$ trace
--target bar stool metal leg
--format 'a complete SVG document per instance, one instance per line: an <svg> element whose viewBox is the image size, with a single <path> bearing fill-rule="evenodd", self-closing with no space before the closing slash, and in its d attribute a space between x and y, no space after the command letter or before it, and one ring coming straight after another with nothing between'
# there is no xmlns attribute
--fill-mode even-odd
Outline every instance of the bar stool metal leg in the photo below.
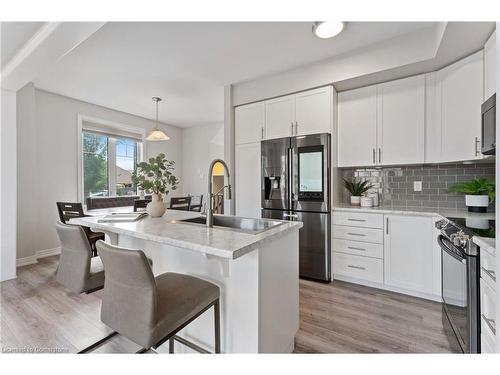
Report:
<svg viewBox="0 0 500 375"><path fill-rule="evenodd" d="M93 350L102 345L112 337L118 334L118 332L114 331L111 332L111 333L99 340L85 348L79 351L77 354L84 354L89 352L92 350Z"/></svg>
<svg viewBox="0 0 500 375"><path fill-rule="evenodd" d="M214 314L215 344L215 353L217 354L221 353L220 342L220 308L219 299L217 299L217 300L214 304Z"/></svg>
<svg viewBox="0 0 500 375"><path fill-rule="evenodd" d="M174 341L175 343L174 337L173 337L169 339L169 352L170 354L174 354Z"/></svg>

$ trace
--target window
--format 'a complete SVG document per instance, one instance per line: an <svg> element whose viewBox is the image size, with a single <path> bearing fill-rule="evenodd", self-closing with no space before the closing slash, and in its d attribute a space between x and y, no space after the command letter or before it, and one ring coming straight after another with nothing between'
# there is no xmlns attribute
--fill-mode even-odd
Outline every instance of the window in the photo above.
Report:
<svg viewBox="0 0 500 375"><path fill-rule="evenodd" d="M142 135L129 131L124 131L119 128L114 129L109 126L90 123L83 121L81 131L82 150L81 157L81 175L83 199L90 197L137 195L137 188L132 182L132 174L136 169L136 164L142 160Z"/></svg>
<svg viewBox="0 0 500 375"><path fill-rule="evenodd" d="M116 141L116 195L120 196L127 195L135 195L137 192L137 188L131 181L132 173L136 170L137 158L137 154L138 142L134 140L123 138L117 138Z"/></svg>
<svg viewBox="0 0 500 375"><path fill-rule="evenodd" d="M87 132L83 132L83 143L82 147L83 151L84 190L84 197L86 198L90 196L109 196L108 156L108 137Z"/></svg>

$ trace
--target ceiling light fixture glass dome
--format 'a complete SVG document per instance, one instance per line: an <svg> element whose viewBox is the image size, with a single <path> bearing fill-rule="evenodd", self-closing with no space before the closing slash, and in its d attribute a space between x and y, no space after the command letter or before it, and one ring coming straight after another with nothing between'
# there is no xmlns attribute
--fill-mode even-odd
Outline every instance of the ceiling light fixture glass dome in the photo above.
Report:
<svg viewBox="0 0 500 375"><path fill-rule="evenodd" d="M156 108L156 112L155 127L151 132L145 139L148 141L165 141L170 139L171 138L158 128L158 104L162 99L158 97L154 97L151 99L155 102Z"/></svg>
<svg viewBox="0 0 500 375"><path fill-rule="evenodd" d="M320 21L318 22L314 22L313 29L313 34L319 38L324 39L331 38L341 33L346 26L346 22L336 21Z"/></svg>

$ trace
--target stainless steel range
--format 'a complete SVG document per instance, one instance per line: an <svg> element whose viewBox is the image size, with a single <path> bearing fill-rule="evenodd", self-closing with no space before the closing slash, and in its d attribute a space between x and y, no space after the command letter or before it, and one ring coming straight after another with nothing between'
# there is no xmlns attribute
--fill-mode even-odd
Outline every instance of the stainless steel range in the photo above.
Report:
<svg viewBox="0 0 500 375"><path fill-rule="evenodd" d="M466 219L462 218L447 218L437 222L436 226L441 232L437 239L441 249L442 263L442 290L443 312L443 324L447 332L450 343L457 352L470 353L480 353L480 335L479 270L479 253L478 248L472 241L473 235L486 236L494 236L494 220L479 218Z"/></svg>

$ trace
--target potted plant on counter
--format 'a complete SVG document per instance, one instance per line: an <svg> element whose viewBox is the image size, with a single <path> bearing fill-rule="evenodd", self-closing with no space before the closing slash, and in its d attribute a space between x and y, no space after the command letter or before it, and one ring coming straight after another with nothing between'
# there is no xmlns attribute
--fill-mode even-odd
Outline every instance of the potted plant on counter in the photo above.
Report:
<svg viewBox="0 0 500 375"><path fill-rule="evenodd" d="M495 184L493 180L483 178L471 179L473 180L457 183L449 188L450 192L465 194L465 201L469 212L486 212L487 208L495 199Z"/></svg>
<svg viewBox="0 0 500 375"><path fill-rule="evenodd" d="M351 205L356 206L360 206L361 202L361 197L369 190L374 186L368 181L354 178L352 179L344 179L344 187L348 190L351 195L350 200Z"/></svg>
<svg viewBox="0 0 500 375"><path fill-rule="evenodd" d="M166 206L163 200L163 195L167 195L172 190L176 190L179 181L173 173L175 161L166 160L165 154L161 153L155 157L149 158L148 162L142 162L137 164L137 168L132 175L132 182L139 188L143 190L152 192L152 201L147 204L146 210L149 215L153 217L160 217L166 212Z"/></svg>

